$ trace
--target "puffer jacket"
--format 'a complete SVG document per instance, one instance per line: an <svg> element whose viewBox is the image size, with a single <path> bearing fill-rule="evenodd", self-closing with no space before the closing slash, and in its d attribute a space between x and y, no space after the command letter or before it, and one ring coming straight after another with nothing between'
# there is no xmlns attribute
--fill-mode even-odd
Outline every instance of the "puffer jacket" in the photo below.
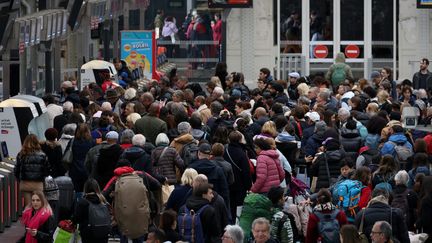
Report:
<svg viewBox="0 0 432 243"><path fill-rule="evenodd" d="M345 151L347 156L351 157L354 161L358 156L359 149L362 147L362 140L359 133L357 129L347 129L346 127L342 127L340 130L340 142L343 147Z"/></svg>
<svg viewBox="0 0 432 243"><path fill-rule="evenodd" d="M256 180L251 189L252 192L257 193L267 193L271 187L275 186L279 186L282 181L283 181L285 177L285 173L280 164L278 151L274 150L266 150L260 152L257 158Z"/></svg>
<svg viewBox="0 0 432 243"><path fill-rule="evenodd" d="M277 149L284 155L292 167L295 167L296 157L296 156L298 149L298 144L295 137L285 132L282 132L277 136L275 141Z"/></svg>
<svg viewBox="0 0 432 243"><path fill-rule="evenodd" d="M48 160L46 155L42 151L38 151L31 154L24 156L19 153L17 157L17 163L14 170L15 177L20 181L37 181L42 182L48 174Z"/></svg>
<svg viewBox="0 0 432 243"><path fill-rule="evenodd" d="M316 161L312 166L312 172L314 177L318 177L316 186L317 190L330 187L329 181L331 182L336 181L340 173L339 164L340 160L346 156L345 150L341 149L336 150L327 151L319 156ZM326 166L326 160L328 165L330 175L329 179Z"/></svg>
<svg viewBox="0 0 432 243"><path fill-rule="evenodd" d="M172 185L177 182L176 175L176 166L182 172L184 168L184 164L182 159L178 153L174 148L165 146L159 146L153 150L151 156L151 160L153 164L153 169L155 173L165 177L168 179L168 183ZM164 150L166 152L161 156Z"/></svg>
<svg viewBox="0 0 432 243"><path fill-rule="evenodd" d="M170 146L175 148L180 155L184 145L189 143L195 140L198 145L198 141L194 139L194 138L191 134L187 133L188 134L183 134L176 138L171 142Z"/></svg>

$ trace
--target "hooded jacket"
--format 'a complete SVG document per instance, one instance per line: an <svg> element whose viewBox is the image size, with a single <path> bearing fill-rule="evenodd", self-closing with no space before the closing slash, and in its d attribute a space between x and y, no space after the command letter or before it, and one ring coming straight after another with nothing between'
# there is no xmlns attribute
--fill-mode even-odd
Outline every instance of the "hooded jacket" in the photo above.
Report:
<svg viewBox="0 0 432 243"><path fill-rule="evenodd" d="M274 150L266 150L260 152L257 158L256 176L256 180L251 189L252 192L257 193L267 193L272 186L278 187L285 177L285 173L280 164L278 151Z"/></svg>
<svg viewBox="0 0 432 243"><path fill-rule="evenodd" d="M388 140L381 149L381 153L382 155L386 155L388 154L394 156L396 156L395 146L398 145L402 145L407 147L412 150L412 146L408 141L406 137L403 133L397 133L392 135L391 135Z"/></svg>
<svg viewBox="0 0 432 243"><path fill-rule="evenodd" d="M314 176L318 177L316 188L318 189L323 188L327 188L331 186L328 182L333 183L333 178L335 182L340 173L339 164L340 160L346 156L345 150L341 149L335 150L328 150L319 156L316 161L312 166L311 171ZM330 174L330 178L328 178L327 167L326 162L328 165L329 172Z"/></svg>
<svg viewBox="0 0 432 243"><path fill-rule="evenodd" d="M213 162L207 159L199 159L191 162L188 167L196 170L199 174L203 174L207 176L209 183L213 184L213 190L217 192L224 198L226 205L229 205L229 192L227 180L226 180L223 169L217 165Z"/></svg>
<svg viewBox="0 0 432 243"><path fill-rule="evenodd" d="M296 137L291 135L286 132L282 132L277 136L275 140L277 148L286 158L290 164L291 167L295 167L296 156L298 148L298 143L297 145Z"/></svg>
<svg viewBox="0 0 432 243"><path fill-rule="evenodd" d="M340 130L340 142L347 154L347 156L351 157L354 161L357 158L359 150L362 146L362 140L360 136L359 131L356 129L347 129L346 127L342 127Z"/></svg>
<svg viewBox="0 0 432 243"><path fill-rule="evenodd" d="M174 148L165 146L159 146L153 150L151 156L151 160L153 164L153 169L155 173L167 178L169 184L173 184L177 183L176 172L176 166L180 171L184 171L184 164L182 159L178 153Z"/></svg>
<svg viewBox="0 0 432 243"><path fill-rule="evenodd" d="M121 156L121 158L123 158L128 159L131 163L133 170L145 172L149 174L160 182L164 182L165 181L165 177L159 174L155 173L153 167L151 157L149 153L143 148L139 146L133 146L125 150Z"/></svg>
<svg viewBox="0 0 432 243"><path fill-rule="evenodd" d="M100 187L102 188L106 185L109 180L113 175L113 172L122 152L121 146L117 144L113 144L106 147L102 147L99 152L98 158L94 169L92 174L94 178L98 181Z"/></svg>
<svg viewBox="0 0 432 243"><path fill-rule="evenodd" d="M171 143L170 146L175 148L178 154L179 153L181 156L181 152L183 148L183 146L195 140L198 145L198 141L194 139L194 138L191 134L187 133L185 134L183 134L174 139Z"/></svg>
<svg viewBox="0 0 432 243"><path fill-rule="evenodd" d="M209 205L208 207L204 209L200 215L201 222L205 238L205 242L211 243L216 242L220 242L220 235L221 229L219 229L219 224L215 224L215 220L217 217L216 212L213 206ZM210 202L205 198L192 195L192 196L187 199L186 203L186 207L190 210L198 211L201 208ZM179 210L182 211L183 209Z"/></svg>
<svg viewBox="0 0 432 243"><path fill-rule="evenodd" d="M316 133L315 133L308 139L306 144L301 146L305 146L304 148L306 156L314 156L316 153L319 147L321 146L324 139L322 134Z"/></svg>
<svg viewBox="0 0 432 243"><path fill-rule="evenodd" d="M374 223L378 221L386 221L391 224L392 228L393 236L400 242L410 242L408 235L408 232L405 220L400 209L395 208L391 208L388 204L388 199L382 196L378 196L370 200L368 207L359 212L356 216L355 223L354 223L358 229L360 226L363 213L365 213L364 220L363 232L367 237L370 242L370 236Z"/></svg>
<svg viewBox="0 0 432 243"><path fill-rule="evenodd" d="M73 159L69 169L69 175L71 178L74 185L75 192L82 192L83 190L85 181L88 179L88 176L91 171L87 171L85 164L86 155L89 151L94 145L93 140L80 140L74 139L72 147Z"/></svg>

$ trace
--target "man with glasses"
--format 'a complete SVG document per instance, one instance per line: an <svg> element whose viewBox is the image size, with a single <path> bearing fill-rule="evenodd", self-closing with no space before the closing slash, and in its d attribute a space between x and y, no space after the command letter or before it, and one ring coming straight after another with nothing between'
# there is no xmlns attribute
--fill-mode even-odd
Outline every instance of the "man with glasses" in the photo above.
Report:
<svg viewBox="0 0 432 243"><path fill-rule="evenodd" d="M391 240L392 236L392 228L390 224L388 222L384 221L377 221L373 226L370 236L372 240L372 243L385 243L394 242Z"/></svg>

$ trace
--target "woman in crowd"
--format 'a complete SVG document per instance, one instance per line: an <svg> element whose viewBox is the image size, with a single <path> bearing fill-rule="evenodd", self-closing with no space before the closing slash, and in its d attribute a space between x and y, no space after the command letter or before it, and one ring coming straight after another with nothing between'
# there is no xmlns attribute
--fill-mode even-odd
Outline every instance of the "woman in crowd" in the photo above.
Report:
<svg viewBox="0 0 432 243"><path fill-rule="evenodd" d="M378 170L373 173L372 178L372 184L373 188L376 188L379 184L378 188L383 187L380 189L392 190L395 184L394 179L394 177L398 170L398 166L394 158L390 155L384 155L382 158ZM392 188L388 187L389 184Z"/></svg>
<svg viewBox="0 0 432 243"><path fill-rule="evenodd" d="M42 191L34 191L31 195L31 203L27 205L23 212L21 220L22 224L25 226L26 234L17 242L34 243L52 243L52 237L55 227L53 215L51 208L46 199Z"/></svg>
<svg viewBox="0 0 432 243"><path fill-rule="evenodd" d="M347 224L343 226L342 226L340 230L340 242L343 243L362 243L359 233L357 229L354 225Z"/></svg>
<svg viewBox="0 0 432 243"><path fill-rule="evenodd" d="M417 222L416 220L415 226L418 231L421 232L427 233L428 235L432 235L432 223L431 225L430 220L432 217L432 176L427 176L423 178L423 180L419 197L420 201ZM428 238L426 242L427 243L431 243L432 239Z"/></svg>
<svg viewBox="0 0 432 243"><path fill-rule="evenodd" d="M165 133L160 133L157 137L155 142L156 148L152 150L151 159L155 173L159 174L167 178L169 185L177 184L176 172L177 170L180 172L184 170L184 164L182 159L178 153L175 148L169 146L169 139Z"/></svg>
<svg viewBox="0 0 432 243"><path fill-rule="evenodd" d="M177 224L177 213L173 210L165 210L161 215L160 221L159 224L159 229L164 231L165 235L165 240L168 241L173 242L177 242L181 239L177 231L176 232Z"/></svg>
<svg viewBox="0 0 432 243"><path fill-rule="evenodd" d="M197 171L195 169L189 168L184 171L184 172L181 178L181 184L176 186L174 190L172 192L167 202L166 209L172 209L177 212L179 211L180 207L186 203L186 199L190 196L192 195L192 186L194 178L198 175Z"/></svg>
<svg viewBox="0 0 432 243"><path fill-rule="evenodd" d="M27 205L31 202L31 196L33 191L43 191L43 183L45 178L48 174L49 166L47 157L41 149L41 147L36 135L32 134L28 134L25 139L21 150L17 156L17 162L14 171L15 177L19 182L19 190L23 193L24 199L24 204Z"/></svg>
<svg viewBox="0 0 432 243"><path fill-rule="evenodd" d="M62 155L63 155L61 146L57 141L58 133L56 129L54 128L50 128L45 131L45 135L46 141L42 143L41 144L41 148L43 152L47 155L49 166L49 173L53 178L65 175L66 171L63 165L62 164Z"/></svg>

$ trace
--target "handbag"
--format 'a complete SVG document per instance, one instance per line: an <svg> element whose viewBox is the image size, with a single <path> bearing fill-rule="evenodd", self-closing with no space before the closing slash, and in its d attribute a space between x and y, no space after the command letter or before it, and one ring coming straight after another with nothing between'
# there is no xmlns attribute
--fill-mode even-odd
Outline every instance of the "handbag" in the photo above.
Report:
<svg viewBox="0 0 432 243"><path fill-rule="evenodd" d="M59 199L59 188L56 182L53 178L52 176L46 176L44 182L44 191L43 191L48 201L58 201Z"/></svg>
<svg viewBox="0 0 432 243"><path fill-rule="evenodd" d="M359 237L361 243L367 243L369 242L367 237L364 233L363 231L364 225L364 220L366 209L367 208L363 208L363 212L360 225L358 233Z"/></svg>
<svg viewBox="0 0 432 243"><path fill-rule="evenodd" d="M163 184L161 189L162 191L162 203L165 205L167 202L171 194L174 189L174 185L169 185L168 182L165 182L164 186Z"/></svg>
<svg viewBox="0 0 432 243"><path fill-rule="evenodd" d="M73 160L73 156L72 147L73 141L74 139L72 138L68 143L67 145L61 161L64 167L68 170L70 165L71 164Z"/></svg>
<svg viewBox="0 0 432 243"><path fill-rule="evenodd" d="M75 243L74 231L72 233L62 229L59 227L57 227L53 235L53 243Z"/></svg>

